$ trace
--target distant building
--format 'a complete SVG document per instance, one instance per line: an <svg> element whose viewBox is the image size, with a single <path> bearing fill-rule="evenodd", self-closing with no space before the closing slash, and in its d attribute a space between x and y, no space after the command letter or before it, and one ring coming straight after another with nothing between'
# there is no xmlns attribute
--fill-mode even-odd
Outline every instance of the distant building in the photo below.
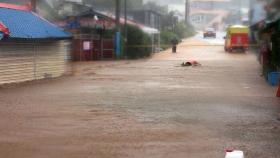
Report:
<svg viewBox="0 0 280 158"><path fill-rule="evenodd" d="M120 56L115 50L115 38L114 34L115 22L115 14L110 11L104 11L101 7L101 11L97 9L93 6L91 4L66 0L61 1L57 8L59 13L63 17L67 17L62 19L58 19L55 23L69 31L74 34L72 49L72 59L75 61L82 61L103 60L114 59ZM155 33L158 37L159 33L160 21L160 15L154 11L148 10L137 10L129 13L127 24L135 26L141 29L145 32L151 35L151 38L155 45ZM125 21L123 17L121 17L120 22L123 26ZM153 50L156 49L154 45Z"/></svg>
<svg viewBox="0 0 280 158"><path fill-rule="evenodd" d="M229 12L230 0L190 0L190 21L194 26L195 28L200 29L204 29L208 27L216 27L216 29L220 29L221 28L223 23L223 19L228 16Z"/></svg>
<svg viewBox="0 0 280 158"><path fill-rule="evenodd" d="M88 61L97 60L112 59L115 57L114 50L114 36L109 37L108 35L104 38L104 33L111 30L115 27L115 21L110 17L93 10L89 9L88 11L82 12L77 15L68 16L66 19L57 22L57 24L64 28L70 32L72 32L74 37L72 41L72 51L71 53L73 61Z"/></svg>
<svg viewBox="0 0 280 158"><path fill-rule="evenodd" d="M249 21L248 20L249 0L189 0L190 10L190 21L195 27L199 29L203 29L209 27L213 27L217 29L223 29L225 25L236 24L242 24L244 20L245 21Z"/></svg>
<svg viewBox="0 0 280 158"><path fill-rule="evenodd" d="M137 10L133 10L128 12L130 20L132 20L139 23L143 24L152 28L159 29L160 29L161 25L161 14L155 11L151 10L144 9L141 9Z"/></svg>
<svg viewBox="0 0 280 158"><path fill-rule="evenodd" d="M115 48L114 41L114 35L112 32L115 27L115 16L108 12L103 12L95 10L91 8L85 9L88 7L81 8L86 11L75 14L69 14L70 16L63 20L57 21L58 25L73 33L74 36L72 48L72 59L75 61L83 61L100 60L113 59L117 57L117 55L114 49ZM137 21L135 20L133 21L129 19L127 22L130 26L131 25L135 26L141 29L145 32L151 35L152 40L156 38L155 33L158 37L159 32L156 28L160 26L156 16L152 15L155 12L147 11L146 14L135 12L136 17ZM120 22L123 26L125 21L123 17L121 17ZM79 8L83 5L77 4ZM154 40L153 46L156 45Z"/></svg>
<svg viewBox="0 0 280 158"><path fill-rule="evenodd" d="M58 77L68 72L68 67L67 65L69 60L70 46L70 42L71 34L65 32L58 27L44 19L35 13L31 12L29 6L22 6L0 3L0 75L0 84L19 82L48 78Z"/></svg>

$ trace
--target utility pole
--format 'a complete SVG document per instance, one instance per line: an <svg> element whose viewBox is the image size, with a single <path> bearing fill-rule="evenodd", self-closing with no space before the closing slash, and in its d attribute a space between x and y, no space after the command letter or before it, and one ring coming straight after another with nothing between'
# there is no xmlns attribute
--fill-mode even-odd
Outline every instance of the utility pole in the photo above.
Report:
<svg viewBox="0 0 280 158"><path fill-rule="evenodd" d="M115 37L115 56L118 58L120 58L121 54L121 33L120 18L120 13L121 7L120 0L115 0L116 4L116 7L115 12L116 10L115 17L116 30Z"/></svg>
<svg viewBox="0 0 280 158"><path fill-rule="evenodd" d="M189 23L190 13L190 4L189 0L186 0L185 9L185 22L186 24Z"/></svg>
<svg viewBox="0 0 280 158"><path fill-rule="evenodd" d="M242 21L242 0L240 0L238 1L239 13L238 14L239 18L239 22L241 25Z"/></svg>
<svg viewBox="0 0 280 158"><path fill-rule="evenodd" d="M37 0L31 0L30 4L31 4L32 11L35 12L36 12L37 2Z"/></svg>
<svg viewBox="0 0 280 158"><path fill-rule="evenodd" d="M116 0L116 11L115 16L116 28L119 33L120 31L120 15L121 5L120 0Z"/></svg>
<svg viewBox="0 0 280 158"><path fill-rule="evenodd" d="M124 4L125 2L124 6L124 10L125 14L124 12L125 16L125 28L124 32L125 36L125 53L124 51L125 55L124 53L125 58L127 55L127 35L128 33L127 30L128 32L127 28L128 30L127 25L127 0L124 0Z"/></svg>

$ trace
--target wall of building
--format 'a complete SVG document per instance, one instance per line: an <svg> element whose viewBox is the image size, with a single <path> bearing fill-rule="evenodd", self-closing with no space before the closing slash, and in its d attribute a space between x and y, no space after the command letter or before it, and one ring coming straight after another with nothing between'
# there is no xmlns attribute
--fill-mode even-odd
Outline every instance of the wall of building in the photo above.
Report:
<svg viewBox="0 0 280 158"><path fill-rule="evenodd" d="M18 82L22 82L41 79L58 77L71 72L71 68L67 65L70 58L70 45L69 41L56 41L54 42L0 42L0 84L14 83Z"/></svg>
<svg viewBox="0 0 280 158"><path fill-rule="evenodd" d="M129 13L132 21L133 20L137 22L153 28L160 29L161 23L161 16L157 13L153 11L147 10L139 10L135 11L130 11Z"/></svg>
<svg viewBox="0 0 280 158"><path fill-rule="evenodd" d="M190 21L194 26L196 28L202 30L208 27L213 27L214 23L218 23L219 28L216 29L218 29L222 27L221 25L222 21L221 19L226 16L227 16L228 10L230 6L230 2L228 1L210 1L212 0L207 1L195 0L191 0L190 3Z"/></svg>
<svg viewBox="0 0 280 158"><path fill-rule="evenodd" d="M213 27L213 25L218 26L218 29L223 29L226 24L242 24L243 19L244 20L248 20L249 0L191 0L190 3L190 22L198 29L203 29L209 27ZM224 19L228 19L229 14L230 15L232 20L228 23L225 22Z"/></svg>

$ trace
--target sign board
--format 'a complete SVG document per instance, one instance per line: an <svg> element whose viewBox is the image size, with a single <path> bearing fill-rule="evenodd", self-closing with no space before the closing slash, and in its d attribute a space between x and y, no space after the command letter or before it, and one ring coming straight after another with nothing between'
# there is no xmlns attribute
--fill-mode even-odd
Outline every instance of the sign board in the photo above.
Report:
<svg viewBox="0 0 280 158"><path fill-rule="evenodd" d="M91 50L91 42L89 41L84 41L83 44L83 50L86 51Z"/></svg>

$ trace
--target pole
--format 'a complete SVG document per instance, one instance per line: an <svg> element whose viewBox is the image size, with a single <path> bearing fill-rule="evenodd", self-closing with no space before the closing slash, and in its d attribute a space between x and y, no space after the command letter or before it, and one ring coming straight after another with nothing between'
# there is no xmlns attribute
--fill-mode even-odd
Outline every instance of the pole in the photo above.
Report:
<svg viewBox="0 0 280 158"><path fill-rule="evenodd" d="M241 25L242 21L242 0L237 1L240 3L238 5L239 9L239 21Z"/></svg>
<svg viewBox="0 0 280 158"><path fill-rule="evenodd" d="M124 3L125 18L125 57L127 57L127 41L128 35L127 37L128 33L128 32L127 28L128 30L127 26L127 0L124 0L125 5Z"/></svg>
<svg viewBox="0 0 280 158"><path fill-rule="evenodd" d="M190 6L189 2L190 4L189 0L186 0L185 9L185 23L187 24L189 22L190 10Z"/></svg>
<svg viewBox="0 0 280 158"><path fill-rule="evenodd" d="M33 12L36 12L37 4L37 0L31 0L31 7Z"/></svg>
<svg viewBox="0 0 280 158"><path fill-rule="evenodd" d="M117 58L120 58L121 52L121 34L120 19L120 11L121 9L120 0L116 0L116 7L115 20L116 26L115 41L115 53Z"/></svg>
<svg viewBox="0 0 280 158"><path fill-rule="evenodd" d="M116 11L115 16L116 28L119 33L120 31L120 9L121 7L120 0L116 0Z"/></svg>

